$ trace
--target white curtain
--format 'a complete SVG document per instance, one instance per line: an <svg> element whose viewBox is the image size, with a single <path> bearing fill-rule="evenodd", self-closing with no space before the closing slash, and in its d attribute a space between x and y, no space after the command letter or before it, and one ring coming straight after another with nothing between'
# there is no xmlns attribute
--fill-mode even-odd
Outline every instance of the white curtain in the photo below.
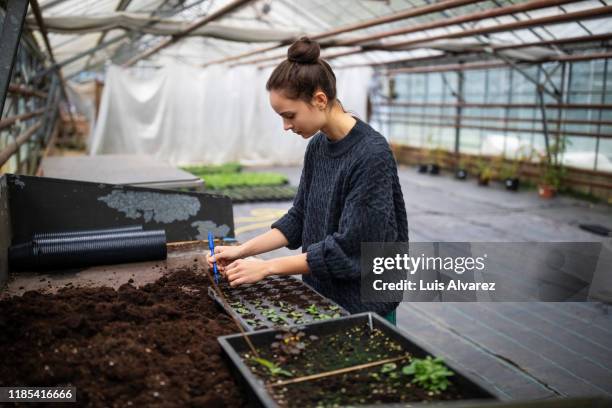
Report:
<svg viewBox="0 0 612 408"><path fill-rule="evenodd" d="M246 66L232 68L213 66L205 69L174 63L166 66L147 78L137 78L132 71L111 65L107 72L97 124L90 143L90 154L146 154L176 165L200 163L215 164L231 161L238 161L244 164L281 165L301 163L307 142L297 135L283 130L281 118L270 108L265 83L272 70ZM366 113L367 89L372 73L371 68L336 69L338 80L338 95L346 109L365 119Z"/></svg>

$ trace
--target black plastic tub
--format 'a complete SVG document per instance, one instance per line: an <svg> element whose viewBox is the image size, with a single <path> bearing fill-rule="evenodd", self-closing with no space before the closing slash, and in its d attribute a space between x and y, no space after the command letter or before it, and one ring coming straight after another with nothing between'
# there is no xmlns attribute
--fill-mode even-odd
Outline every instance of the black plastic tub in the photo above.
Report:
<svg viewBox="0 0 612 408"><path fill-rule="evenodd" d="M392 340L400 344L402 351L397 354L408 353L417 358L423 358L432 354L426 346L410 339L391 324L374 313L362 313L336 319L307 324L299 327L307 336L314 335L320 336L342 331L357 326L368 326L370 319L373 327L380 330ZM247 364L243 361L241 354L249 351L245 339L239 334L218 337L218 341L231 368L238 381L242 383L250 397L253 406L266 407L275 407L279 406L270 394L262 379L253 373ZM403 405L416 406L452 406L460 402L472 402L476 404L480 402L497 402L498 396L492 387L469 375L451 364L445 364L455 373L451 380L466 398L445 402L402 403ZM275 329L271 329L248 333L247 335L255 348L266 349L276 340L275 336L281 332Z"/></svg>
<svg viewBox="0 0 612 408"><path fill-rule="evenodd" d="M347 311L336 303L322 295L303 281L291 276L272 276L254 284L244 285L234 288L230 288L226 281L220 282L219 287L223 292L229 303L229 308L225 307L212 287L208 289L209 296L229 314L233 315L238 319L245 330L250 331L286 326L300 325L319 320L350 315ZM306 302L315 306L319 314L315 314L300 306ZM285 295L282 307L275 298L280 296ZM271 319L268 311L272 312L272 316L282 316L284 319ZM286 293L291 293L293 299L287 299ZM288 312L289 308L293 312Z"/></svg>

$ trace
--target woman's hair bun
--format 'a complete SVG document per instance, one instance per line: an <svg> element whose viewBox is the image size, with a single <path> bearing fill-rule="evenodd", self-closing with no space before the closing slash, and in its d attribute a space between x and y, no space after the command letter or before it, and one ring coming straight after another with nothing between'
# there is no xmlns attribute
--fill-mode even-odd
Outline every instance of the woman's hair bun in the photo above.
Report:
<svg viewBox="0 0 612 408"><path fill-rule="evenodd" d="M314 41L307 37L302 37L291 45L288 50L288 56L287 58L289 61L304 64L313 64L317 62L319 58L320 54L320 47L318 43Z"/></svg>

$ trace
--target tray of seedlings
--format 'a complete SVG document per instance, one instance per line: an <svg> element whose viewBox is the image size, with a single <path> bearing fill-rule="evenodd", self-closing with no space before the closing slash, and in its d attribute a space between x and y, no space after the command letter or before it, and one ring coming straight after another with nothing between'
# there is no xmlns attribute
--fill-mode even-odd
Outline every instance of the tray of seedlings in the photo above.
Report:
<svg viewBox="0 0 612 408"><path fill-rule="evenodd" d="M233 288L224 280L217 285L217 289L221 291L225 302L220 297L213 287L209 287L208 293L226 312L236 317L247 331L303 324L310 322L337 318L349 315L347 311L334 302L318 293L308 285L300 280L290 276L272 276L254 284L244 285Z"/></svg>
<svg viewBox="0 0 612 408"><path fill-rule="evenodd" d="M434 402L443 404L447 401L494 401L498 398L493 389L432 355L424 345L418 344L376 314L363 313L354 315L296 326L219 337L218 340L237 378L258 405L267 407L288 406L339 406L373 404L423 404L430 406Z"/></svg>
<svg viewBox="0 0 612 408"><path fill-rule="evenodd" d="M282 201L293 200L297 192L297 188L293 186L252 186L248 187L235 187L217 190L209 190L208 192L212 194L218 194L230 197L234 203L254 202L263 201Z"/></svg>

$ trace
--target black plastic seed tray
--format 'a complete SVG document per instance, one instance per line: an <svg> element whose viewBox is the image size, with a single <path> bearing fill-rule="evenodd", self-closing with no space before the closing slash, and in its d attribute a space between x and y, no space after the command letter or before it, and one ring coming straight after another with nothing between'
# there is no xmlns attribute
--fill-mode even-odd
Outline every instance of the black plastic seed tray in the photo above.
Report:
<svg viewBox="0 0 612 408"><path fill-rule="evenodd" d="M409 353L412 357L423 358L429 355L435 355L426 344L421 343L415 338L408 335L374 313L361 313L328 321L314 322L299 327L306 337L315 336L321 337L326 335L343 334L349 329L363 327L363 331L370 327L379 330L388 338L400 346L401 350L393 351L399 355ZM245 388L253 406L270 408L288 405L278 403L272 394L271 388L266 386L263 379L253 371L243 359L244 355L250 351L241 334L233 334L218 337L218 341L235 377ZM446 366L454 372L451 379L453 383L461 392L463 399L451 401L432 401L425 403L403 403L397 406L424 407L440 406L453 407L460 403L462 407L476 407L483 403L493 404L501 397L494 387L460 367L456 366L449 362L445 362ZM280 331L276 329L270 329L247 334L251 343L258 351L269 350L272 344L277 341ZM308 352L325 354L322 349L318 348ZM300 387L300 383L285 387ZM363 387L367 387L367 383L359 383ZM347 389L354 384L346 384ZM393 406L392 402L383 405ZM329 378L321 381L327 382ZM326 392L331 390L320 390ZM283 377L278 380L288 378ZM338 383L334 384L339 387Z"/></svg>
<svg viewBox="0 0 612 408"><path fill-rule="evenodd" d="M292 186L253 186L249 187L237 187L219 190L211 190L210 193L225 195L230 197L234 203L270 201L282 201L293 200L297 192L297 188Z"/></svg>
<svg viewBox="0 0 612 408"><path fill-rule="evenodd" d="M240 286L232 289L226 281L219 282L219 287L223 292L229 304L230 310L226 309L212 287L209 288L209 295L228 313L237 317L247 331L251 331L286 326L299 325L310 322L331 319L349 315L347 311L331 300L320 294L304 282L291 276L272 276L254 284Z"/></svg>

